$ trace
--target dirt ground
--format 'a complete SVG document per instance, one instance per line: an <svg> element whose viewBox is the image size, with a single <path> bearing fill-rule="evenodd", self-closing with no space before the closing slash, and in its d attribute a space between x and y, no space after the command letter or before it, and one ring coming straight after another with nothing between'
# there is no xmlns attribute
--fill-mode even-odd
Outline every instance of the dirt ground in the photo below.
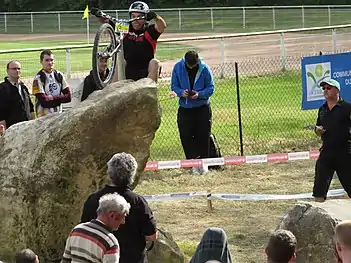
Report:
<svg viewBox="0 0 351 263"><path fill-rule="evenodd" d="M278 34L270 35L263 35L229 38L223 38L223 42L219 39L209 40L190 40L177 42L177 43L189 45L193 46L200 51L201 56L211 67L218 67L221 62L221 57L224 58L224 62L239 62L245 60L251 60L255 59L257 61L252 61L252 66L256 69L260 67L260 63L258 58L262 58L267 59L275 57L279 57L282 55L281 42L281 36ZM321 32L317 34L291 33L284 34L284 44L286 56L295 56L317 55L321 50L324 54L332 52L332 39L331 32L327 32ZM1 34L0 41L9 40L62 40L62 45L66 41L71 41L86 39L86 34L63 34L23 35ZM170 39L185 37L212 36L221 35L226 34L206 32L208 33L164 33L160 38L160 42L165 42ZM338 51L349 51L351 48L351 38L348 32L337 33L336 46ZM164 72L171 72L174 64L177 60L169 60L162 63ZM221 53L221 44L224 48L224 53ZM246 71L252 71L249 67ZM267 67L261 69L265 71ZM92 33L91 38L95 36ZM289 65L292 66L299 66L297 65Z"/></svg>

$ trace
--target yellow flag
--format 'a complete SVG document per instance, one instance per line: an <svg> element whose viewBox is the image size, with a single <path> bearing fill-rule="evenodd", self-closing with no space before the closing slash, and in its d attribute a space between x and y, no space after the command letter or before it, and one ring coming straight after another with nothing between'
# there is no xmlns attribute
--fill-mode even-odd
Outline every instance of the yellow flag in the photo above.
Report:
<svg viewBox="0 0 351 263"><path fill-rule="evenodd" d="M88 18L89 14L89 9L87 4L85 11L84 9L84 13L82 19L84 19Z"/></svg>

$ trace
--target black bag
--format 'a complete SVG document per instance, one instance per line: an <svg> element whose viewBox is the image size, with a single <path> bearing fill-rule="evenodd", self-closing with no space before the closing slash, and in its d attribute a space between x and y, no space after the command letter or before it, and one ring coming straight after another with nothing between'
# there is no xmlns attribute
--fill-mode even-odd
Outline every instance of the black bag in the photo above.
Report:
<svg viewBox="0 0 351 263"><path fill-rule="evenodd" d="M212 134L210 135L209 150L209 157L212 158L218 158L222 157L219 145L218 144L216 138L214 134ZM214 170L222 169L222 166L220 165L213 165L208 167L209 169Z"/></svg>

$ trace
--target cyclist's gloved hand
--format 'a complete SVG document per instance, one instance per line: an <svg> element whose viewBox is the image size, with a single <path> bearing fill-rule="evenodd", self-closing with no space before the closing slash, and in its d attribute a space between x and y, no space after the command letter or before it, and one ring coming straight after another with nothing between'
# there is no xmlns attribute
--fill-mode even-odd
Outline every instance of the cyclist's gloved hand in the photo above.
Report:
<svg viewBox="0 0 351 263"><path fill-rule="evenodd" d="M158 15L154 12L150 10L147 14L146 19L147 21L151 21L151 20L156 18L157 16Z"/></svg>

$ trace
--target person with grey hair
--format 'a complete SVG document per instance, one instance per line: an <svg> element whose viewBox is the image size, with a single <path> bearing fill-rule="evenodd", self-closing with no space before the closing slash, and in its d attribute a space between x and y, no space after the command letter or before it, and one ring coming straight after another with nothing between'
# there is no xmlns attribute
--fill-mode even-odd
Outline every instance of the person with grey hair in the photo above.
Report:
<svg viewBox="0 0 351 263"><path fill-rule="evenodd" d="M128 153L123 152L113 155L112 157L107 163L107 173L109 182L101 189L91 194L84 203L83 212L81 218L81 222L88 222L96 216L96 209L98 205L98 201L100 197L107 193L117 193L124 197L131 205L130 212L123 225L116 231L114 233L119 242L121 250L120 257L120 263L143 263L147 262L146 251L146 241L156 241L158 235L155 220L152 211L144 198L131 190L131 186L134 181L138 166L134 157Z"/></svg>
<svg viewBox="0 0 351 263"><path fill-rule="evenodd" d="M79 224L71 231L68 237L61 263L82 262L99 262L118 263L120 258L120 249L119 242L113 234L112 231L116 231L120 226L125 223L125 218L128 214L130 210L130 204L120 195L116 193L109 193L111 194L106 194L99 198L98 207L96 210L97 217L89 222Z"/></svg>
<svg viewBox="0 0 351 263"><path fill-rule="evenodd" d="M17 253L15 257L15 262L18 263L39 263L39 261L38 257L32 250L27 248L28 249L24 249Z"/></svg>

